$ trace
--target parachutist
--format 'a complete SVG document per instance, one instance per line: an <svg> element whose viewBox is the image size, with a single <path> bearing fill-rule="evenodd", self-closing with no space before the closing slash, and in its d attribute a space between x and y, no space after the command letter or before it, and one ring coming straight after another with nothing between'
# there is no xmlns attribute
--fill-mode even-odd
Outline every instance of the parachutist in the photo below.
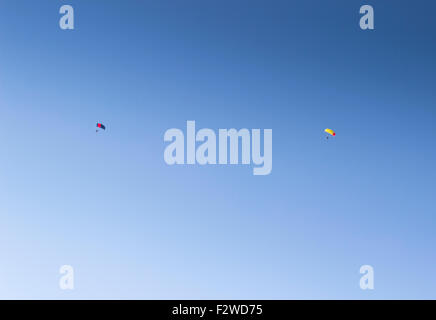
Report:
<svg viewBox="0 0 436 320"><path fill-rule="evenodd" d="M96 129L96 132L100 131L98 130L100 129L104 130L106 130L106 127L102 124L101 123L97 123L97 125L96 125L98 129Z"/></svg>

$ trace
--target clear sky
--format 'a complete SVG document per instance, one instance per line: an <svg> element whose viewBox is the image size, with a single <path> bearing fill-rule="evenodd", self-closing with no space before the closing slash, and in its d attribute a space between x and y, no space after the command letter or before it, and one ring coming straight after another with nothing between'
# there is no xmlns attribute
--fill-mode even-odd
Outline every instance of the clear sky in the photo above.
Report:
<svg viewBox="0 0 436 320"><path fill-rule="evenodd" d="M118 1L98 0L0 0L0 298L79 299L97 298L146 299L327 299L436 298L435 201L436 77L436 5L433 1L317 0L282 1L236 0L207 1L201 0ZM185 129L187 120L195 120L198 128L273 129L273 172L268 176L254 176L250 166L168 166L163 159L165 131L170 128ZM375 31L362 31L359 27L359 7L365 3L375 6ZM75 290L66 291L59 289L59 267L66 264L75 267ZM66 3L75 8L75 30L66 31L59 28L59 8ZM359 286L359 267L366 264L374 267L376 289L363 291ZM334 128L338 136L326 142L324 128ZM102 135L95 132L95 122L103 122L108 128Z"/></svg>

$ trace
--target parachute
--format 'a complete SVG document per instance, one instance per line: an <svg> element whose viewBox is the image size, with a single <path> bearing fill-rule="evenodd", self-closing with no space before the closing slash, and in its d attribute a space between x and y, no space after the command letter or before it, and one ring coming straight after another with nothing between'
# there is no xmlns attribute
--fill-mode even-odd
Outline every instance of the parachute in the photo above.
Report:
<svg viewBox="0 0 436 320"><path fill-rule="evenodd" d="M331 129L327 129L329 128L325 129L324 131L332 136L334 136L337 134ZM328 136L325 138L327 139L330 137Z"/></svg>
<svg viewBox="0 0 436 320"><path fill-rule="evenodd" d="M98 123L97 122L96 127L99 128L96 130L96 132L100 131L98 129L102 129L105 130L106 129L105 125L101 124L103 123Z"/></svg>

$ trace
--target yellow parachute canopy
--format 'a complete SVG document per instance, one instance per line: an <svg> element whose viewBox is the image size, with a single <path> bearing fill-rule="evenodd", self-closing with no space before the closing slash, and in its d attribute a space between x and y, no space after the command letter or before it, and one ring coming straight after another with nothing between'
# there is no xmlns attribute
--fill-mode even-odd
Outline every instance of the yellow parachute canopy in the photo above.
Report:
<svg viewBox="0 0 436 320"><path fill-rule="evenodd" d="M325 132L331 134L329 135L335 136L336 134L332 129L328 129L328 128L324 130Z"/></svg>

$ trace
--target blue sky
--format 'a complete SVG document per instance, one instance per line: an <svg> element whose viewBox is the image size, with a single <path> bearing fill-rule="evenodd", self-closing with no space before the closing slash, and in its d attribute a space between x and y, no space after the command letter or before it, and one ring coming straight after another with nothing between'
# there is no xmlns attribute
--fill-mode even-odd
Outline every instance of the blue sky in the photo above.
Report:
<svg viewBox="0 0 436 320"><path fill-rule="evenodd" d="M0 298L111 299L336 299L399 299L436 298L436 245L434 195L435 167L435 93L436 55L434 14L436 6L429 1L197 1L103 1L99 0L35 1L0 1ZM253 176L249 166L167 166L163 159L165 131L170 128L185 129L187 119L196 121L197 128L260 128L273 130L273 170L269 176ZM359 27L359 7L365 3L375 6L375 31L362 31ZM375 290L365 292L359 288L359 268L366 263L375 267ZM66 31L59 29L59 8L66 3L75 8L75 30ZM59 290L59 266L71 264L75 271L75 290ZM323 130L327 127L337 130L337 138L326 142ZM103 134L95 134L95 122L104 122L109 130Z"/></svg>

